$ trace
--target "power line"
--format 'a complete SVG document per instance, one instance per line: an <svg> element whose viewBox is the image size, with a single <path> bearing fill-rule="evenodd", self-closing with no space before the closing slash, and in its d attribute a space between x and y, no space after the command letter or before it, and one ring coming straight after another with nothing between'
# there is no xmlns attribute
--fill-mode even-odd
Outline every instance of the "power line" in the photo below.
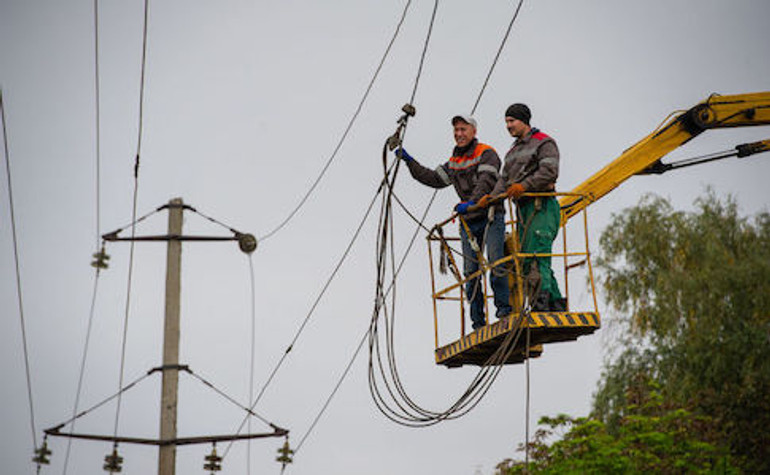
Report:
<svg viewBox="0 0 770 475"><path fill-rule="evenodd" d="M330 404L349 372L359 353L367 339L370 330L369 327L362 337L353 354L340 377L318 413L294 450L294 454L296 455L312 432Z"/></svg>
<svg viewBox="0 0 770 475"><path fill-rule="evenodd" d="M321 298L343 263L359 234L379 194L387 183L387 170L386 176L378 189L346 250L304 320L291 343L272 372L252 405L252 409L259 401L285 359L307 324ZM263 240L273 235L289 221L304 203L317 185L336 155L360 111L393 45L406 16L411 0L405 6L395 32L360 103L343 136L321 173L299 204L292 212L277 228L260 239ZM311 432L330 403L349 371L363 344L366 339L366 334L358 346L340 379L319 413L316 417L295 451L302 445ZM436 0L432 14L429 30L423 49L419 66L412 93L412 103L415 96L435 18L438 4L438 0ZM242 430L243 422L237 431ZM396 162L395 170L398 168L398 162ZM226 455L230 447L225 450Z"/></svg>
<svg viewBox="0 0 770 475"><path fill-rule="evenodd" d="M90 342L91 332L92 330L99 279L101 269L96 267L92 295L85 339L78 380L74 404L72 413L73 417L73 424L72 431L74 432L75 428L75 424L74 420L79 408L80 399L82 392L82 387ZM71 450L72 440L68 438L63 467L63 475L67 473L68 466Z"/></svg>
<svg viewBox="0 0 770 475"><path fill-rule="evenodd" d="M369 337L370 345L369 383L372 396L377 407L385 416L397 423L412 427L422 427L435 424L443 420L458 418L470 411L478 404L491 386L507 358L515 350L521 331L517 324L517 330L509 333L503 343L487 362L479 371L464 393L447 410L440 412L425 409L416 404L405 391L398 373L393 345L395 324L395 311L389 312L386 299L388 293L395 285L397 271L393 269L391 283L388 291L383 291L385 280L388 244L393 256L393 243L389 236L393 234L393 219L390 200L394 195L392 189L395 179L395 171L391 180L383 180L389 185L381 214L378 239L377 292ZM524 0L520 1L474 106L472 114L482 96ZM381 311L384 315L386 351L388 365L387 372L383 365L378 334L378 321ZM378 374L384 386L386 393L382 392L378 383ZM395 293L393 292L392 306L395 310ZM519 321L524 318L523 314L518 316ZM385 150L383 150L383 161L385 161ZM407 213L414 221L414 215ZM421 220L417 227L423 226ZM388 394L389 400L383 395Z"/></svg>
<svg viewBox="0 0 770 475"><path fill-rule="evenodd" d="M478 404L491 386L507 358L515 348L520 332L511 332L503 343L488 361L488 365L481 368L466 390L447 410L439 412L426 409L415 403L406 392L398 373L393 346L394 340L395 312L388 312L387 296L395 287L397 276L404 262L406 254L398 266L393 268L392 275L388 289L384 291L387 249L389 244L393 255L393 243L388 237L392 232L392 216L390 209L392 193L387 193L380 219L380 233L378 237L377 286L377 294L369 334L369 387L374 401L381 413L396 423L411 427L423 427L435 424L443 420L458 418L470 411ZM383 364L379 345L378 324L380 313L384 313L386 352L388 364L387 371ZM384 385L385 393L381 391L378 381L378 375ZM410 248L422 224L420 222L410 244ZM395 292L394 290L391 304L395 309ZM386 178L385 182L392 186L394 181ZM386 393L393 405L384 397ZM384 147L383 155L387 154Z"/></svg>
<svg viewBox="0 0 770 475"><path fill-rule="evenodd" d="M130 244L126 299L121 348L119 381L118 388L123 384L129 318L134 260L136 222L139 178L139 168L143 126L143 111L145 80L145 71L147 48L149 0L145 0L144 7L143 40L143 47L141 65L138 126L137 147L134 169L134 180L132 208L131 240ZM114 426L114 436L117 437L118 428L122 399L122 393L118 393L117 405Z"/></svg>
<svg viewBox="0 0 770 475"><path fill-rule="evenodd" d="M417 75L412 93L411 100L410 102L413 102L416 95L416 93L425 58L427 53L427 49L435 20L438 4L438 0L436 0L434 4L434 9L433 9L429 28L425 43L423 49ZM354 353L353 357L346 368L340 380L339 380L332 393L327 400L323 407L321 411L312 424L310 430L307 432L309 433L318 421L321 415L325 410L330 402L332 398L338 389L343 380L347 374L353 362L357 356L363 343L363 339ZM279 366L280 367L289 351L290 352L293 345L299 336L311 315L315 307L315 304L313 308L304 321L291 344L286 351L276 367L273 372L268 379L268 381L260 392L252 407L254 407L264 392L265 389L270 382L274 376ZM331 161L331 158L327 163L327 164L322 173L313 185L310 190L305 196L300 204L281 225L272 232L260 239L264 239L267 237L269 237L276 232L285 225L288 221L298 210L306 200L310 194L317 184L321 177L328 167ZM494 68L500 53L504 44L507 39L508 35L517 16L523 0L519 4L519 5L512 20L509 25L508 31L506 33L505 37L495 60L487 76L487 81L489 78ZM386 172L385 178L382 183L387 186L389 196L393 196L392 189L392 183L388 183L388 173ZM395 34L398 34L398 30L403 22L406 12L408 8L409 4L407 4ZM398 161L396 164L393 174L393 183L395 180L395 176L397 172L398 166ZM389 205L385 205L385 216L390 216L389 209ZM369 92L374 80L374 77L364 97L364 101ZM396 36L394 36L386 52L386 56L391 47ZM371 341L372 335L372 330L371 327L367 334ZM393 225L384 224L381 229L385 230L389 228L388 227ZM343 137L343 140L352 125L352 120L350 124ZM332 158L335 156L342 142L342 140L332 156ZM483 93L486 86L486 82L479 96L479 100ZM300 446L304 441L308 435L307 433L300 442ZM384 61L384 57L377 71L378 73ZM356 114L356 116L362 106L364 102L362 101ZM497 370L499 373L499 368L503 365L501 363ZM375 310L375 314L378 314L378 310ZM394 276L393 285L395 282L395 274ZM369 209L370 209L374 202L372 202ZM422 226L422 222L420 221L419 225ZM376 315L375 315L374 319L376 322ZM513 345L511 345L511 350L513 349ZM327 285L331 281L327 281ZM367 211L367 217L369 212ZM340 262L338 266L342 263ZM317 299L316 303L319 301ZM376 329L376 324L374 328ZM410 247L411 249L411 242ZM375 76L376 79L376 73ZM474 108L475 111L475 105ZM435 192L434 195L435 198ZM426 211L427 214L427 208ZM415 234L416 237L416 231ZM336 274L336 268L335 271Z"/></svg>
<svg viewBox="0 0 770 475"><path fill-rule="evenodd" d="M94 0L94 74L95 116L95 233L96 249L99 249L101 242L101 195L100 191L101 185L101 132L100 79L99 52L99 19L98 0ZM74 416L78 411L89 346L94 315L96 298L101 267L95 266L95 273L92 296L83 351L74 404L72 412ZM72 439L68 439L66 448L62 474L66 475L71 451Z"/></svg>
<svg viewBox="0 0 770 475"><path fill-rule="evenodd" d="M342 383L347 376L363 345L369 338L372 329L371 323L362 337L353 354L334 388L324 403L321 409L294 450L295 456L316 426L320 419L327 409ZM418 227L413 236L400 262L398 272L404 263L408 255L417 236ZM432 205L436 193L434 193L424 211L423 218L424 219Z"/></svg>
<svg viewBox="0 0 770 475"><path fill-rule="evenodd" d="M136 156L136 166L138 167L139 158L141 149L143 132L143 123L144 101L147 48L149 4L149 0L145 0L144 5L143 34L143 45L140 72L139 108L138 119L138 134Z"/></svg>
<svg viewBox="0 0 770 475"><path fill-rule="evenodd" d="M435 0L430 22L423 48L416 76L414 83L413 90L410 99L410 104L414 103L415 98L425 59L427 54L427 50L432 33L438 6L438 0Z"/></svg>
<svg viewBox="0 0 770 475"><path fill-rule="evenodd" d="M383 189L382 183L378 188L357 228L337 264L325 283L321 291L315 300L289 345L286 349L276 365L273 369L254 400L251 405L251 409L255 408L274 378L306 327L315 310L328 289L331 283L347 258L350 252L371 212L377 197ZM239 426L236 433L240 433L246 422L245 418ZM233 443L230 443L223 453L223 458L227 455Z"/></svg>
<svg viewBox="0 0 770 475"><path fill-rule="evenodd" d="M253 255L248 253L250 275L251 305L251 328L250 337L251 341L250 356L249 386L248 393L248 401L252 402L254 395L255 357L256 337L256 297L255 278L253 260ZM247 457L246 461L247 469L247 474L251 474L251 440L247 440ZM247 432L251 432L251 422L250 419L247 427Z"/></svg>
<svg viewBox="0 0 770 475"><path fill-rule="evenodd" d="M17 235L12 187L12 177L10 165L10 159L6 124L6 120L2 89L0 89L0 115L2 119L2 125L3 139L6 167L10 214L17 292L17 298L22 336L22 340L26 380L28 402L30 413L30 425L32 436L33 446L36 452L38 448L35 432L35 420L33 391L32 387L26 326L23 303Z"/></svg>
<svg viewBox="0 0 770 475"><path fill-rule="evenodd" d="M332 153L325 164L320 173L298 204L278 226L258 239L263 240L270 238L288 224L288 223L297 213L301 209L320 182L341 148L360 113L386 60L394 44L403 23L406 17L407 12L412 0L408 0L404 8L401 16L394 33L367 87L358 105L345 130Z"/></svg>
<svg viewBox="0 0 770 475"><path fill-rule="evenodd" d="M94 65L95 109L95 175L95 188L96 208L95 212L96 218L96 248L98 249L100 244L101 218L100 179L101 173L101 125L100 86L99 44L99 32L98 27L99 21L98 4L99 0L94 0Z"/></svg>
<svg viewBox="0 0 770 475"><path fill-rule="evenodd" d="M484 93L489 80L494 70L503 49L507 41L513 26L518 16L524 0L520 0L518 4L501 43L486 77L482 87L471 111L471 114L475 113L477 107Z"/></svg>

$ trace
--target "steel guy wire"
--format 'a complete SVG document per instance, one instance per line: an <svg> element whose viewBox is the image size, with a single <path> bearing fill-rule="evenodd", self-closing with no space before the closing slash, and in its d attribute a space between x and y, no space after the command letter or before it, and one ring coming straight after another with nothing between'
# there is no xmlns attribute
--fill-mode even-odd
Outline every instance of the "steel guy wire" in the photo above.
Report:
<svg viewBox="0 0 770 475"><path fill-rule="evenodd" d="M183 368L183 371L188 373L193 377L197 379L202 383L210 388L225 399L244 411L249 415L253 416L272 428L277 428L278 426L274 424L264 417L254 411L250 408L240 403L234 398L228 395L207 380L188 368Z"/></svg>
<svg viewBox="0 0 770 475"><path fill-rule="evenodd" d="M122 394L135 386L150 375L153 371L147 371L147 372L133 381L121 388L114 394L97 403L55 426L54 429L59 429L70 423L103 406L109 402L117 398Z"/></svg>
<svg viewBox="0 0 770 475"><path fill-rule="evenodd" d="M159 212L164 208L158 207L157 209L153 210L138 218L132 218L131 222L117 229L109 234L116 235L118 234L127 228L136 226L151 216Z"/></svg>

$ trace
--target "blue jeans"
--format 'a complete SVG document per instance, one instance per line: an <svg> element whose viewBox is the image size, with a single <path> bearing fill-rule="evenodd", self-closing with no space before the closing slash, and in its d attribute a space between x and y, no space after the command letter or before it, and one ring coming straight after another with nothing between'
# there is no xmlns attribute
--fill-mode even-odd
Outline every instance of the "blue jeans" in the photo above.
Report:
<svg viewBox="0 0 770 475"><path fill-rule="evenodd" d="M480 247L485 243L486 245L488 261L491 263L504 257L504 238L505 232L504 213L496 213L491 223L485 218L467 221L468 228ZM499 319L507 316L512 312L506 265L501 265L492 269L490 280L496 308L496 315ZM466 282L466 294L470 304L470 311L473 329L477 329L485 325L484 296L480 276ZM466 277L477 271L479 267L478 259L476 253L472 248L464 227L461 222L460 233L464 258L464 273ZM486 240L484 237L486 229Z"/></svg>

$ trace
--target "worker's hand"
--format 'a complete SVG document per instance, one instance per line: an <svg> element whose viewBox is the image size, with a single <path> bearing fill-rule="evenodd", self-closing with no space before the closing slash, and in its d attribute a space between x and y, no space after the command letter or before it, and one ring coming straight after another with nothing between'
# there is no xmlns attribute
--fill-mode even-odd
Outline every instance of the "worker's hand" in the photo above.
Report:
<svg viewBox="0 0 770 475"><path fill-rule="evenodd" d="M508 187L506 191L507 196L512 198L517 199L526 191L525 187L519 183L514 183Z"/></svg>
<svg viewBox="0 0 770 475"><path fill-rule="evenodd" d="M414 160L414 158L410 155L409 155L407 151L401 147L400 147L395 151L395 155L400 158L407 162Z"/></svg>
<svg viewBox="0 0 770 475"><path fill-rule="evenodd" d="M475 206L475 202L471 200L467 201L465 201L460 203L455 206L455 211L459 214L463 215L467 213L469 207Z"/></svg>
<svg viewBox="0 0 770 475"><path fill-rule="evenodd" d="M488 194L484 194L479 200L477 204L479 208L486 208L489 204L490 199L491 201L491 196Z"/></svg>

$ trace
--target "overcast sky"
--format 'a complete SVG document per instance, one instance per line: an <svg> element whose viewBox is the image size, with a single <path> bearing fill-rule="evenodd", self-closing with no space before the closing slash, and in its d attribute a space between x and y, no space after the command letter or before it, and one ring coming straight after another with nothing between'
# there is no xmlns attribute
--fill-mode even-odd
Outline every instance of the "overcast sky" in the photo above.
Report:
<svg viewBox="0 0 770 475"><path fill-rule="evenodd" d="M299 202L337 146L395 30L405 2L288 0L283 2L170 0L150 2L137 210L140 217L176 197L235 229L262 236L274 229ZM71 417L94 287L94 272L89 264L101 234L130 224L138 137L143 1L99 2L100 181L97 187L94 3L90 1L0 0L0 84L3 94L37 440L44 430ZM568 191L655 128L671 112L691 107L713 93L732 94L770 90L769 31L770 3L763 0L716 1L578 2L527 0L476 112L480 138L503 154L512 141L504 128L503 111L512 102L527 102L533 110L532 123L558 140L562 158L558 189ZM381 150L412 90L434 2L422 1L411 4L404 26L351 132L313 195L289 224L259 246L253 257L256 286L256 388L260 388L286 349L340 259L382 177ZM488 474L525 439L525 367L506 367L481 404L464 418L425 429L402 428L386 419L374 408L366 381L367 353L363 351L325 414L304 443L288 474ZM372 217L256 410L277 425L290 429L292 445L305 434L344 370L369 323L374 293L376 216ZM445 161L452 150L451 116L471 111L517 2L490 0L479 2L444 1L439 7L405 143L411 154L430 167ZM249 395L252 314L248 258L232 243L184 243L181 362L243 404ZM442 411L461 393L476 373L474 368L449 369L435 365L427 250L421 233L399 279L396 347L401 375L408 392L424 407ZM0 454L5 473L34 473L11 225L7 174L4 165L0 187L0 401ZM769 158L761 156L728 160L655 177L633 178L589 209L592 248L612 214L634 205L649 191L671 199L675 207L688 210L709 185L721 196L733 194L745 215L768 209ZM603 312L603 330L575 342L550 345L531 365L531 433L540 415L587 415L612 332L609 313ZM129 244L110 243L111 266L100 276L79 409L84 409L117 392L127 293ZM135 246L124 378L131 382L161 363L165 246L141 242ZM243 413L187 375L180 376L179 436L232 433ZM120 430L126 436L157 437L160 379L156 373L123 397ZM708 132L668 157L674 159L729 149L740 143L770 138L768 127ZM67 473L99 473L110 443L74 441ZM251 473L279 473L275 452L283 440L265 439L251 442ZM125 474L154 473L157 449L121 444ZM433 193L413 181L404 170L395 188L400 199L418 213ZM116 405L109 404L78 420L78 431L111 435ZM177 473L200 473L209 445L179 448ZM246 442L235 444L220 473L246 474ZM452 190L440 192L426 222L441 222L458 199ZM225 235L229 232L187 212L185 233ZM50 439L53 463L42 473L63 473L66 439ZM397 211L395 238L399 256L414 228L410 220ZM165 233L165 211L139 224L137 235ZM584 292L572 301L587 302ZM267 430L255 421L253 431Z"/></svg>

